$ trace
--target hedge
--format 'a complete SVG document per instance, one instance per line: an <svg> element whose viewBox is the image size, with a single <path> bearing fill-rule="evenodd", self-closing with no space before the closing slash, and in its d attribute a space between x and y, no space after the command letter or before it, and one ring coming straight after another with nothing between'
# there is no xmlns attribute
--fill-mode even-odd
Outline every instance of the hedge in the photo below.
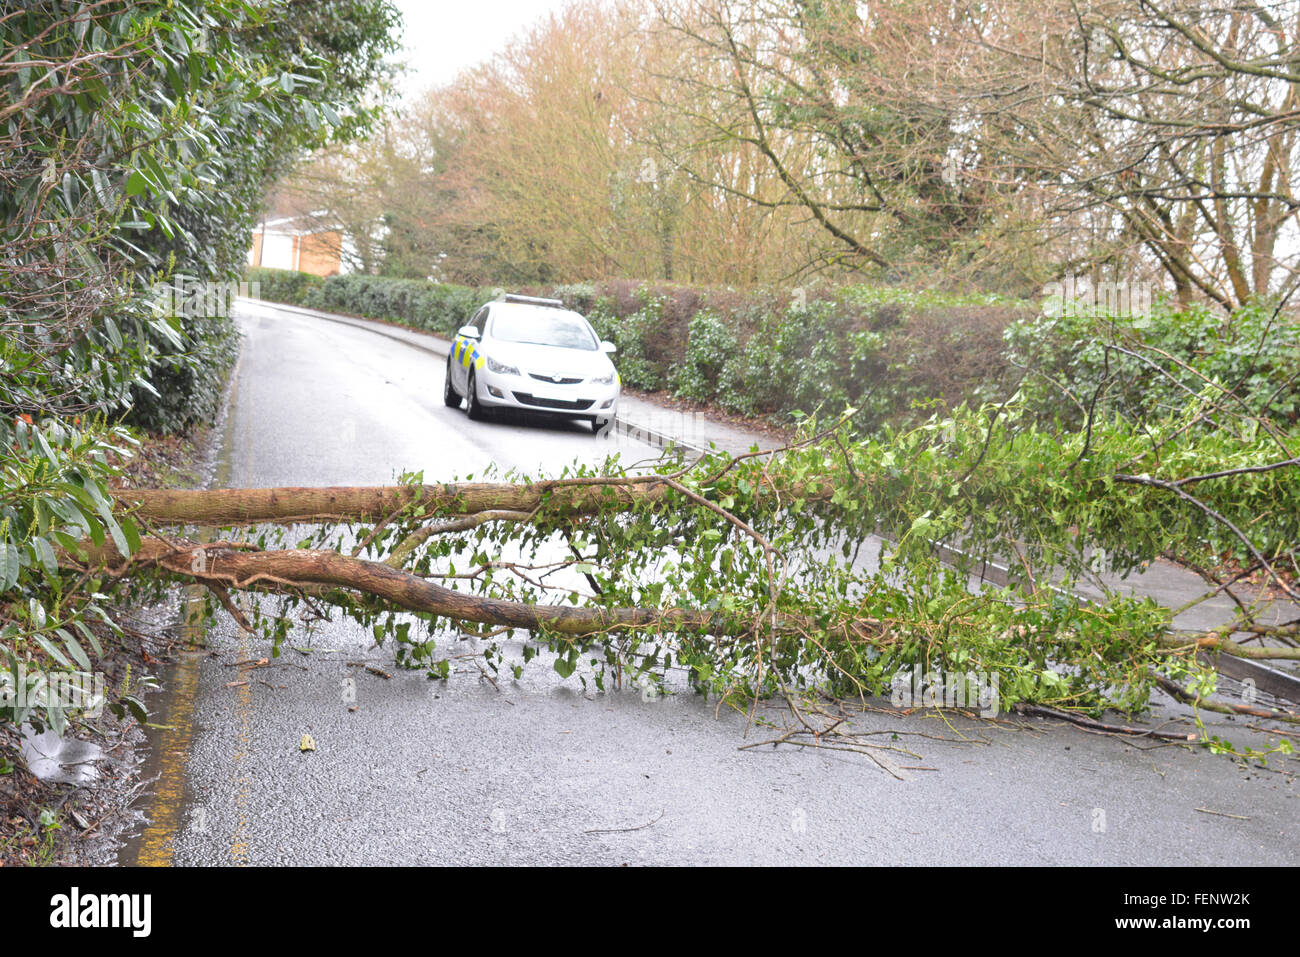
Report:
<svg viewBox="0 0 1300 957"><path fill-rule="evenodd" d="M250 268L245 275L251 291L263 299L311 308L397 322L414 328L452 337L481 304L492 296L492 291L447 284L437 284L425 281L352 274L322 278L304 273L264 268Z"/></svg>

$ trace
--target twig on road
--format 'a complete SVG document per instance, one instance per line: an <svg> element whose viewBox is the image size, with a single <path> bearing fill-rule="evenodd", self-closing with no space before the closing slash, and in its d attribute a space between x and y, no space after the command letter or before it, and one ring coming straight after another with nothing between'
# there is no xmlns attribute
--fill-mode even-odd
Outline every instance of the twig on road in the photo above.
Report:
<svg viewBox="0 0 1300 957"><path fill-rule="evenodd" d="M1107 724L1087 717L1039 705L1019 704L1015 709L1023 714L1050 717L1073 724L1084 730L1112 735L1146 737L1169 741L1190 742L1197 740L1197 734L1193 732L1167 732L1156 729Z"/></svg>
<svg viewBox="0 0 1300 957"><path fill-rule="evenodd" d="M651 820L643 824L635 826L619 828L609 828L589 829L583 832L588 834L599 833L620 833L637 831L645 829L654 825L658 820L662 818L665 812L662 808L658 815Z"/></svg>
<svg viewBox="0 0 1300 957"><path fill-rule="evenodd" d="M1251 820L1250 817L1218 811L1203 807L1193 809L1199 812L1217 816L1227 817L1232 819L1246 821Z"/></svg>

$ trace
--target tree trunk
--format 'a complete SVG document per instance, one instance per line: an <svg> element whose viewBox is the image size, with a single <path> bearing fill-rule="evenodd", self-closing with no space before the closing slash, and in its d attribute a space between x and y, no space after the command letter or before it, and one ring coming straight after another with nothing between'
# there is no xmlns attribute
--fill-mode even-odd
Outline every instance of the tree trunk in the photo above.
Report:
<svg viewBox="0 0 1300 957"><path fill-rule="evenodd" d="M790 634L810 624L792 616L730 616L695 609L550 605L508 601L452 590L384 563L348 556L329 550L262 551L227 543L166 542L152 537L142 542L140 549L125 559L110 542L100 547L84 545L75 553L61 553L60 565L78 570L102 569L116 578L158 568L219 590L342 588L375 596L398 608L493 626L547 631L570 636L594 635L633 629L664 631L691 631L719 635L742 635L760 629ZM869 632L865 625L850 630L862 640Z"/></svg>
<svg viewBox="0 0 1300 957"><path fill-rule="evenodd" d="M494 509L553 516L593 514L616 503L624 507L661 500L672 488L663 476L604 478L545 480L532 483L452 483L416 486L306 487L212 490L119 489L112 492L119 506L152 523L220 526L267 523L280 524L337 521L379 521L408 506L424 507L429 517L473 515ZM815 500L830 497L834 490L830 483L814 480L779 490L782 497ZM775 499L779 492L769 484L764 490Z"/></svg>

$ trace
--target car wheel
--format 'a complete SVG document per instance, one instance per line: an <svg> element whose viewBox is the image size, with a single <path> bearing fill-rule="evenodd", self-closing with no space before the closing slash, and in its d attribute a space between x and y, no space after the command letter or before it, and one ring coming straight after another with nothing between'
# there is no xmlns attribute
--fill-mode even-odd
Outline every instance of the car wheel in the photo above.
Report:
<svg viewBox="0 0 1300 957"><path fill-rule="evenodd" d="M447 407L454 408L458 408L461 402L461 397L456 391L452 383L452 372L451 359L449 355L445 376L444 389L444 402Z"/></svg>
<svg viewBox="0 0 1300 957"><path fill-rule="evenodd" d="M481 421L487 418L486 411L478 399L476 377L475 371L471 369L467 382L466 409L469 419L477 421Z"/></svg>
<svg viewBox="0 0 1300 957"><path fill-rule="evenodd" d="M593 417L591 421L592 428L594 435L600 435L609 422L609 419L602 419Z"/></svg>

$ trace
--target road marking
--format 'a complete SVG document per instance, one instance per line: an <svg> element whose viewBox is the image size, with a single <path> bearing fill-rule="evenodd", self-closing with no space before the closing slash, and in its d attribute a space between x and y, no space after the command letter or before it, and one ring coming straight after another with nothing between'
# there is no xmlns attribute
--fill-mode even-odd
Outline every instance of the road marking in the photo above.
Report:
<svg viewBox="0 0 1300 957"><path fill-rule="evenodd" d="M160 772L146 814L150 823L140 839L135 863L139 866L166 867L173 863L175 837L181 828L186 780L186 769L193 733L194 702L198 684L199 669L197 655L184 654L168 684L171 705L165 719L166 728L161 739L154 747L159 759ZM202 598L200 589L194 588L186 603L187 616L182 632L187 641L202 635Z"/></svg>
<svg viewBox="0 0 1300 957"><path fill-rule="evenodd" d="M248 821L247 814L251 784L245 760L250 752L252 693L251 684L238 687L235 710L238 729L232 758L238 778L235 802L237 821L231 838L230 851L232 863L238 866L248 865ZM241 629L236 660L247 660L253 655L247 632ZM240 601L242 596L237 595L233 597L247 617L249 601Z"/></svg>
<svg viewBox="0 0 1300 957"><path fill-rule="evenodd" d="M145 813L148 825L138 840L135 863L139 866L167 867L173 864L176 839L184 826L183 814L187 808L188 760L193 740L194 718L200 675L200 655L183 653L166 685L169 703L161 740L150 744L150 757L156 755L159 773ZM181 636L190 648L202 647L206 638L205 616L206 590L197 584L183 588ZM226 418L214 487L228 487L231 469L231 450L236 417L233 413L238 391L242 360L240 355L230 373L230 389L225 410ZM194 537L199 542L213 542L216 533L211 528L198 528Z"/></svg>

